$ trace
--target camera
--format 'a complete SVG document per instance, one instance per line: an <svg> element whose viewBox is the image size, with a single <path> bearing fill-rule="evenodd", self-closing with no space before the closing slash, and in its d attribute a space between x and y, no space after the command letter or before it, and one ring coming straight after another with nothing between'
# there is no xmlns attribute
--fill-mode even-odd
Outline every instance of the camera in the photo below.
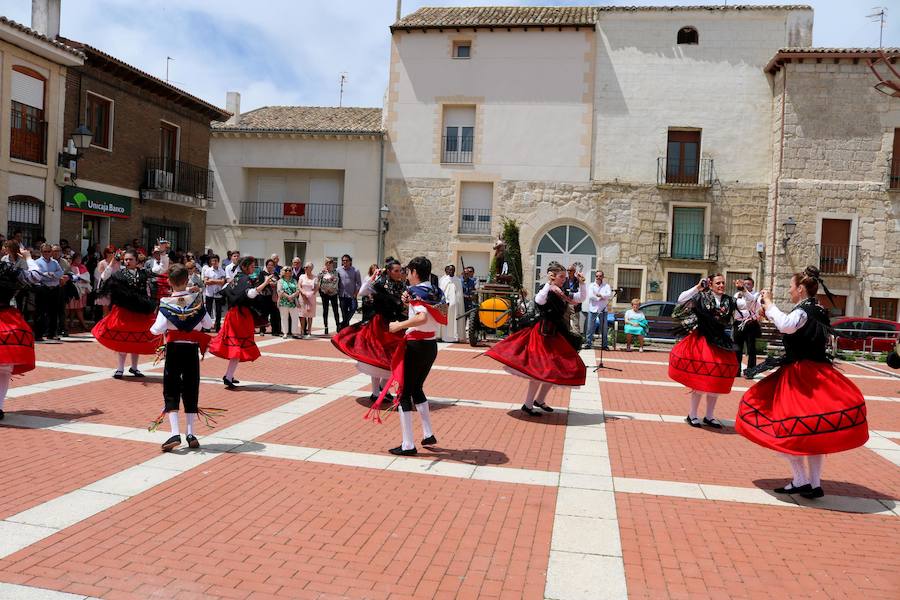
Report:
<svg viewBox="0 0 900 600"><path fill-rule="evenodd" d="M705 290L709 288L710 287L710 283L708 279L703 279L700 284L701 288L701 289Z"/></svg>

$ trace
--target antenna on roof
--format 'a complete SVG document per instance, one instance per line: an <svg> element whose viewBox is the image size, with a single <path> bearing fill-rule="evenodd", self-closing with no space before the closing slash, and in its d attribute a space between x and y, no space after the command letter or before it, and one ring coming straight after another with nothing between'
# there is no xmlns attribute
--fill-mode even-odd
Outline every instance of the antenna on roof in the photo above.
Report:
<svg viewBox="0 0 900 600"><path fill-rule="evenodd" d="M875 12L867 16L872 22L879 21L880 28L879 29L879 48L883 48L883 35L884 27L886 22L885 18L888 7L878 6L871 9Z"/></svg>
<svg viewBox="0 0 900 600"><path fill-rule="evenodd" d="M339 107L342 107L342 102L344 87L344 85L347 81L347 72L341 72L340 77L340 90L339 103Z"/></svg>
<svg viewBox="0 0 900 600"><path fill-rule="evenodd" d="M169 83L169 62L175 59L167 55L166 60L166 74L165 79L166 83Z"/></svg>

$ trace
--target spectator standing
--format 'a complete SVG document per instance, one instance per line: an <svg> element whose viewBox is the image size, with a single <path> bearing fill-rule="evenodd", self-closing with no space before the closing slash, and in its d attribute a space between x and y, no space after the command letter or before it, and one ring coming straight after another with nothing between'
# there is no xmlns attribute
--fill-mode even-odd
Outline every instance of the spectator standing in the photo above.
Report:
<svg viewBox="0 0 900 600"><path fill-rule="evenodd" d="M234 250L229 252L229 264L224 267L226 281L227 283L231 282L239 271L239 264L241 261L240 251Z"/></svg>
<svg viewBox="0 0 900 600"><path fill-rule="evenodd" d="M741 376L741 369L744 347L746 346L748 356L747 365L748 370L756 366L757 358L756 341L762 334L758 318L758 313L760 308L759 299L759 293L754 291L754 280L749 277L735 281L736 292L734 297L736 306L734 314L733 337L737 349L736 353L738 364L738 371L737 376ZM753 377L745 371L744 376L749 379Z"/></svg>
<svg viewBox="0 0 900 600"><path fill-rule="evenodd" d="M84 318L84 310L86 303L87 297L91 289L90 275L87 268L83 263L81 254L76 252L72 257L70 268L70 273L78 296L69 300L66 305L67 319L66 328L69 329L69 322L74 326L76 318L77 319L83 331L89 331Z"/></svg>
<svg viewBox="0 0 900 600"><path fill-rule="evenodd" d="M274 263L275 267L274 270L275 274L280 277L280 273L283 267L280 264L280 258L278 254L272 254L270 258Z"/></svg>
<svg viewBox="0 0 900 600"><path fill-rule="evenodd" d="M102 277L108 268L110 271L110 276L121 268L121 262L115 258L116 250L111 244L104 249L104 258L98 264L94 272L94 289L97 294L95 300L95 305L102 307L102 316L106 316L110 311L110 298L101 288L103 281L109 277Z"/></svg>
<svg viewBox="0 0 900 600"><path fill-rule="evenodd" d="M188 273L188 277L186 289L189 293L199 293L203 291L205 284L202 276L195 262L192 258L185 262L185 267Z"/></svg>
<svg viewBox="0 0 900 600"><path fill-rule="evenodd" d="M314 266L312 262L308 262L304 267L304 272L298 280L297 285L300 294L298 302L299 317L302 327L302 336L305 338L311 338L312 323L316 310L316 303L315 299L319 289L318 280L314 273Z"/></svg>
<svg viewBox="0 0 900 600"><path fill-rule="evenodd" d="M3 245L5 252L2 261L10 264L15 268L25 271L33 270L28 260L19 243L14 237L7 240ZM27 299L29 294L29 290L27 286L23 286L15 295L14 299L16 307L19 311L24 316L26 312Z"/></svg>
<svg viewBox="0 0 900 600"><path fill-rule="evenodd" d="M264 272L259 279L267 278L268 284L259 291L259 296L264 298L268 301L259 300L259 306L263 313L263 318L267 321L271 323L272 335L281 335L281 325L277 303L277 287L278 279L275 275L275 265L274 260L270 259L265 262ZM259 331L260 335L264 335L266 330L266 326L264 322Z"/></svg>
<svg viewBox="0 0 900 600"><path fill-rule="evenodd" d="M222 287L225 283L226 279L225 271L219 265L220 260L218 255L214 254L208 258L209 264L203 268L201 274L204 281L204 298L207 313L212 317L215 308L215 331L220 330L224 299L221 294Z"/></svg>
<svg viewBox="0 0 900 600"><path fill-rule="evenodd" d="M295 322L299 323L299 312L297 304L299 294L297 281L293 279L292 269L286 267L281 270L280 277L276 288L278 303L278 310L280 314L282 337L287 340L291 327L291 323Z"/></svg>
<svg viewBox="0 0 900 600"><path fill-rule="evenodd" d="M325 262L325 267L318 276L319 293L322 301L323 309L324 331L325 335L329 335L329 326L328 322L329 306L331 307L333 313L335 325L335 330L339 330L340 318L338 311L339 278L335 271L335 260L329 257Z"/></svg>
<svg viewBox="0 0 900 600"><path fill-rule="evenodd" d="M476 298L476 291L478 287L478 281L475 275L475 268L470 266L465 268L462 282L463 286L463 292L465 311L467 312L473 308Z"/></svg>
<svg viewBox="0 0 900 600"><path fill-rule="evenodd" d="M356 299L362 284L361 276L358 270L352 266L352 257L345 253L341 258L341 266L337 270L339 278L339 299L342 316L342 319L338 329L348 326L351 319L357 308L357 303Z"/></svg>
<svg viewBox="0 0 900 600"><path fill-rule="evenodd" d="M596 330L597 319L600 319L599 324L601 334L602 350L609 350L608 343L608 329L607 310L608 304L613 295L610 285L604 281L604 271L597 271L594 282L589 286L588 295L588 318L585 330L586 339L584 348L589 349L593 347L593 341Z"/></svg>
<svg viewBox="0 0 900 600"><path fill-rule="evenodd" d="M64 274L59 264L52 256L52 246L44 242L40 249L41 257L35 261L36 270L40 277L40 281L35 287L35 294L37 309L37 314L35 320L35 341L43 341L44 337L59 340L58 324L60 297L60 283Z"/></svg>
<svg viewBox="0 0 900 600"><path fill-rule="evenodd" d="M70 286L71 279L70 270L70 262L64 254L64 247L68 246L67 240L61 240L61 243L52 245L52 256L59 264L64 274L60 281L60 287L58 303L57 332L57 336L67 336L66 325L66 309L68 302L75 294L74 284Z"/></svg>

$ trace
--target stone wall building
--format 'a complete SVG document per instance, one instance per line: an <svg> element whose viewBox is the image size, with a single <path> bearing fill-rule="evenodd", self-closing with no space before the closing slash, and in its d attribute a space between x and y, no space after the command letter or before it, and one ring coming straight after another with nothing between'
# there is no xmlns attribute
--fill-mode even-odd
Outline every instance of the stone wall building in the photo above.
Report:
<svg viewBox="0 0 900 600"><path fill-rule="evenodd" d="M774 100L773 129L773 179L769 196L767 248L777 296L784 298L788 275L809 264L818 265L836 299L835 313L897 320L900 301L900 98L881 93L874 88L879 81L868 64L884 56L900 60L900 49L855 49L787 48L778 52L766 68L773 79ZM883 74L891 75L883 63L874 66ZM796 227L784 225L789 220L796 222Z"/></svg>
<svg viewBox="0 0 900 600"><path fill-rule="evenodd" d="M772 83L764 68L779 48L810 46L813 10L804 6L687 7L422 8L392 25L390 76L384 117L387 140L385 194L391 217L385 252L405 257L424 252L439 262L474 264L482 276L503 216L520 222L523 264L528 287L541 280L548 261L581 262L587 275L600 268L620 291L616 303L624 306L631 298L672 299L708 272L765 276L766 213L772 172Z"/></svg>

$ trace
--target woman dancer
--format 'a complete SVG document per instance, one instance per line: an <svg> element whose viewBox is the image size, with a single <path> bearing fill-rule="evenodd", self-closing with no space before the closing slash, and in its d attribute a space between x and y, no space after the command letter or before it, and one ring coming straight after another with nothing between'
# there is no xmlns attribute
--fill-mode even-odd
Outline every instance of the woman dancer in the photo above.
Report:
<svg viewBox="0 0 900 600"><path fill-rule="evenodd" d="M214 355L229 361L226 372L222 379L225 387L232 390L239 381L233 378L239 362L255 361L261 354L255 342L254 334L255 328L255 313L263 314L254 308L254 299L274 281L274 275L265 275L263 280L259 282L251 280L251 275L255 269L256 262L253 256L246 256L240 259L239 268L231 282L221 291L226 299L229 307L220 331L209 346L209 351ZM268 298L263 298L267 303L272 301Z"/></svg>
<svg viewBox="0 0 900 600"><path fill-rule="evenodd" d="M24 373L35 368L34 338L33 332L22 316L20 311L10 306L12 299L29 283L36 283L40 281L39 275L35 272L18 268L14 262L0 261L0 420L4 419L4 403L12 375Z"/></svg>
<svg viewBox="0 0 900 600"><path fill-rule="evenodd" d="M118 366L112 377L120 380L124 374L126 355L131 353L131 366L128 372L135 377L145 376L138 369L138 355L154 355L162 341L161 336L152 334L150 330L155 318L156 300L150 294L147 270L138 267L136 254L132 251L116 254L101 276L104 281L104 289L109 293L112 310L93 327L92 333L99 343L118 353ZM124 262L124 268L119 268L120 262Z"/></svg>
<svg viewBox="0 0 900 600"><path fill-rule="evenodd" d="M540 416L534 405L546 412L553 412L552 408L546 404L546 397L553 385L576 386L584 385L586 377L586 368L578 353L582 343L581 336L569 329L570 315L573 306L582 303L587 287L584 283L584 276L579 272L580 288L571 298L561 289L566 277L566 270L559 262L553 261L547 267L547 281L535 297L537 319L534 324L513 334L487 351L486 355L504 364L510 373L530 379L526 398L521 411L531 416Z"/></svg>
<svg viewBox="0 0 900 600"><path fill-rule="evenodd" d="M688 387L692 393L689 413L685 420L691 427L700 427L704 424L715 429L723 428L722 423L714 417L714 410L719 394L730 393L737 369L737 361L732 341L726 331L732 320L735 307L735 300L725 293L725 278L720 274L715 274L682 293L678 299L679 304L672 315L681 321L681 329L691 332L674 346L670 354L668 372L670 378ZM698 417L699 404L704 393L706 394L706 414L701 423Z"/></svg>
<svg viewBox="0 0 900 600"><path fill-rule="evenodd" d="M852 449L864 445L868 439L866 408L862 392L851 381L833 367L825 348L831 331L827 311L817 303L816 297L820 284L831 297L820 276L818 269L810 266L801 273L794 274L790 280L789 295L795 307L786 315L773 303L769 291L761 292L761 300L766 316L783 334L785 356L775 359L768 359L761 365L750 370L752 375L778 366L779 370L752 387L745 393L740 403L735 427L738 433L755 443L783 454L789 462L793 473L793 481L773 491L780 493L799 494L806 498L822 498L821 475L825 455Z"/></svg>
<svg viewBox="0 0 900 600"><path fill-rule="evenodd" d="M300 293L298 300L298 309L301 328L303 338L312 338L312 323L315 316L316 308L316 303L315 299L319 289L318 279L314 273L314 266L312 262L307 262L304 266L304 272L299 278L297 282L297 287Z"/></svg>
<svg viewBox="0 0 900 600"><path fill-rule="evenodd" d="M360 293L363 298L363 321L344 328L332 338L332 344L344 354L358 361L357 370L371 377L372 385L371 400L375 402L391 374L391 360L404 335L399 333L393 334L389 332L389 322L403 320L406 313L402 297L406 289L404 282L405 278L401 264L393 258L389 258L386 262L383 270L377 271L363 282Z"/></svg>

